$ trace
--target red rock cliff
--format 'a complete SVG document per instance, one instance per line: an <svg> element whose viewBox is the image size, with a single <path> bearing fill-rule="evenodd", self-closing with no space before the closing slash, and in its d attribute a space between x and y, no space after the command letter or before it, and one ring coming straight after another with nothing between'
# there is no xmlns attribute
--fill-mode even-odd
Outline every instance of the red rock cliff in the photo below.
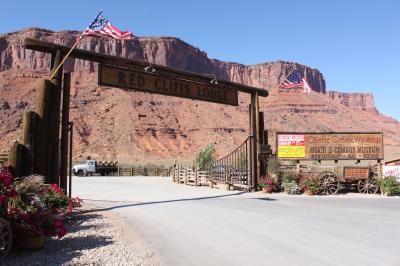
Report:
<svg viewBox="0 0 400 266"><path fill-rule="evenodd" d="M314 90L318 92L325 92L325 81L322 75L317 69L313 69L300 64L281 61L248 66L238 63L224 62L208 58L206 53L176 38L170 37L139 37L132 40L119 41L104 38L98 39L86 38L79 44L77 48L124 57L147 61L189 71L206 74L214 74L218 77L240 83L259 87L270 88L282 82L290 70L294 67L306 76L308 81ZM50 56L32 51L23 49L23 41L26 37L54 42L65 45L72 46L80 33L73 31L54 32L47 30L35 28L30 28L17 32L9 33L0 37L0 70L15 69L21 69L31 71L47 72L50 64ZM95 63L71 59L66 65L68 71L95 70Z"/></svg>
<svg viewBox="0 0 400 266"><path fill-rule="evenodd" d="M80 60L69 60L66 65L66 69L73 72L71 85L71 119L75 124L74 145L74 159L81 160L88 155L94 158L127 162L170 162L176 159L191 162L200 148L211 142L216 146L218 156L224 155L240 145L248 135L248 96L239 94L239 106L235 107L119 89L97 86L96 64ZM306 75L314 90L310 95L294 90L272 90L269 97L260 99L260 109L265 112L265 122L270 134L270 143L274 144L275 131L312 131L316 132L335 131L383 131L385 135L385 152L388 159L400 157L400 125L398 121L380 114L374 110L372 95L331 92L325 95L325 81L320 71L299 64L280 61L249 66L211 59L202 51L176 38L166 37L151 38L143 37L127 41L120 41L100 39L86 39L78 46L84 49L148 61L190 71L206 74L214 73L219 77L237 82L265 88L274 88L288 73L294 67ZM23 111L34 108L39 79L49 76L50 55L38 53L23 48L23 40L28 37L72 46L79 33L71 31L56 32L40 29L32 28L0 36L0 132L0 152L7 152L10 142L21 138L21 124Z"/></svg>

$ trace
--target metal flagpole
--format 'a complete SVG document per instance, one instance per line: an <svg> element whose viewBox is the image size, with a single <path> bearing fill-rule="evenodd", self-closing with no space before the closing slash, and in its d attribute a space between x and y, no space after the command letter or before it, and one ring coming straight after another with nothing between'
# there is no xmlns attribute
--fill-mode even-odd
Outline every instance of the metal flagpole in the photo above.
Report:
<svg viewBox="0 0 400 266"><path fill-rule="evenodd" d="M52 74L50 78L50 80L53 79L53 78L60 68L64 63L73 50L77 45L82 38L83 34L83 32L75 43L71 48L64 58ZM92 22L89 27L91 27L95 21L96 21L103 11L104 10L101 10L96 17Z"/></svg>

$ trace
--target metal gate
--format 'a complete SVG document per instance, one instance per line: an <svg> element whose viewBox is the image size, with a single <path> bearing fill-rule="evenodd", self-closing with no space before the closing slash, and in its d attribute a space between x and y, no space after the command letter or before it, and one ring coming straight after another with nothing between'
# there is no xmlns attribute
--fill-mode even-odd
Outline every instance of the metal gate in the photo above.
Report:
<svg viewBox="0 0 400 266"><path fill-rule="evenodd" d="M210 181L214 183L226 184L240 186L248 188L250 184L250 173L251 161L252 147L251 143L253 138L250 136L235 150L226 156L213 162L209 167L210 177Z"/></svg>

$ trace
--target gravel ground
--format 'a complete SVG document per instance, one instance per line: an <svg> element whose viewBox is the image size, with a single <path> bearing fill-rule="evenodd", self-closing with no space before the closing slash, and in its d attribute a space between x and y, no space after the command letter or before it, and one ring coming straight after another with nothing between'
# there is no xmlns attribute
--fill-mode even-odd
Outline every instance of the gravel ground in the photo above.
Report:
<svg viewBox="0 0 400 266"><path fill-rule="evenodd" d="M9 255L4 264L9 266L30 265L40 266L61 265L142 265L148 266L162 264L152 251L142 243L132 231L130 227L123 219L112 213L107 211L96 211L96 205L85 203L84 207L79 209L72 217L68 219L66 225L68 233L63 239L46 239L45 247L38 251L19 251L13 250Z"/></svg>

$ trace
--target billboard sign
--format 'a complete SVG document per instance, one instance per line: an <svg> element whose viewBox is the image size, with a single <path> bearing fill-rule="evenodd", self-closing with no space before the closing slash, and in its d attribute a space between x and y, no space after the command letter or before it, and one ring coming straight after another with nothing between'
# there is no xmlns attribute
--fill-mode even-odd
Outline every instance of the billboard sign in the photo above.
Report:
<svg viewBox="0 0 400 266"><path fill-rule="evenodd" d="M384 158L383 147L383 133L293 133L282 133L278 132L276 139L277 155L279 159L313 160L380 160Z"/></svg>

